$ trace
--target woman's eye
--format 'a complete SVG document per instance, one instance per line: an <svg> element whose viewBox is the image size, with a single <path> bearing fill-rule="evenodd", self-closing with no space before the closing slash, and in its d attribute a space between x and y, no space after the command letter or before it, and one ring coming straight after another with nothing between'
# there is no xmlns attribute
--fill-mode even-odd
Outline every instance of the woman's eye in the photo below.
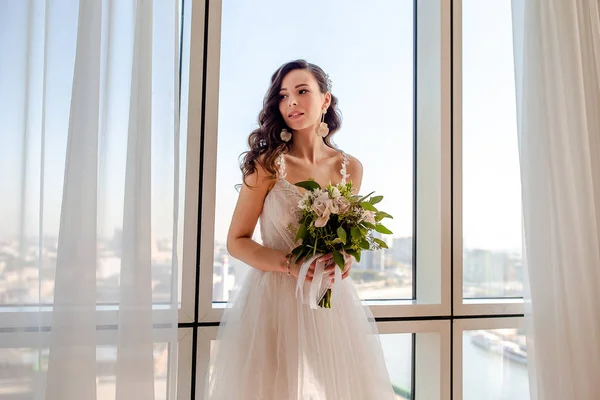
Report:
<svg viewBox="0 0 600 400"><path fill-rule="evenodd" d="M280 98L280 100L282 100L287 97L287 95L283 95L283 94L279 96Z"/></svg>
<svg viewBox="0 0 600 400"><path fill-rule="evenodd" d="M308 93L308 90L304 89L303 89L298 92L301 94Z"/></svg>

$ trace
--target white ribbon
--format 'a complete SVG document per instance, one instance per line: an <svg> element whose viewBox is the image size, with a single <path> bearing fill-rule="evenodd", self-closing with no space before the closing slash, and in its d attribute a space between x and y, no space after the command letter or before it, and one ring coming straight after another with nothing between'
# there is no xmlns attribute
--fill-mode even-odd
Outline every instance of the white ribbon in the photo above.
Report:
<svg viewBox="0 0 600 400"><path fill-rule="evenodd" d="M312 282L310 283L308 303L311 309L319 309L318 303L325 293L328 288L331 288L332 293L331 304L332 309L337 299L341 288L342 274L341 270L337 264L335 265L334 274L335 280L332 287L330 279L322 279L325 275L325 262L317 261ZM300 297L301 301L306 302L303 289L308 270L313 262L315 260L322 256L322 254L315 254L315 255L305 260L300 269L296 290L296 296Z"/></svg>

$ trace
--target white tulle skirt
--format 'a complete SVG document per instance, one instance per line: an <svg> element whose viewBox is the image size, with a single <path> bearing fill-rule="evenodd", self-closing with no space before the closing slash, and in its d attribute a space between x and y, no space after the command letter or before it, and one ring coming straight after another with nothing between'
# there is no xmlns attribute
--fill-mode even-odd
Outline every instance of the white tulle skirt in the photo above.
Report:
<svg viewBox="0 0 600 400"><path fill-rule="evenodd" d="M211 363L207 377L206 398L224 400L386 400L395 398L385 363L381 346L373 318L369 310L362 306L351 278L344 279L339 294L339 300L332 309L313 309L295 297L296 279L281 273L267 273L252 268L229 303L218 331L218 337L212 351ZM308 294L308 283L304 290Z"/></svg>

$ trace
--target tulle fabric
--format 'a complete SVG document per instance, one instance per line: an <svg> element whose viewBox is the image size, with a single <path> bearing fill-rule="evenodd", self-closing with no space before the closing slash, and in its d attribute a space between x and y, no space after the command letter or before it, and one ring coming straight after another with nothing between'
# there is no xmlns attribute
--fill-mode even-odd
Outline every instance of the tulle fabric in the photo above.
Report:
<svg viewBox="0 0 600 400"><path fill-rule="evenodd" d="M205 398L223 400L389 400L395 399L373 316L361 303L351 278L343 279L338 300L332 309L312 309L296 295L297 279L282 273L266 272L251 268L244 280L230 300L225 310L212 353L206 388ZM261 216L261 233L264 246L288 251L294 247L294 235L298 226L295 208L302 194L282 177L266 197ZM310 294L308 281L303 287L305 299Z"/></svg>

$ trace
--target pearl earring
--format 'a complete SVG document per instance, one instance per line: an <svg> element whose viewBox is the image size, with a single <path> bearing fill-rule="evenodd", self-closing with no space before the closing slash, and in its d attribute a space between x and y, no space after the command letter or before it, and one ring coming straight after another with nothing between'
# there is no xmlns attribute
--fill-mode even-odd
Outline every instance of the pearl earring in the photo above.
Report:
<svg viewBox="0 0 600 400"><path fill-rule="evenodd" d="M329 129L327 123L325 122L325 118L326 110L324 110L322 116L322 120L318 127L316 131L317 136L321 137L325 137L329 134Z"/></svg>
<svg viewBox="0 0 600 400"><path fill-rule="evenodd" d="M290 141L292 137L292 133L288 131L288 130L284 128L281 132L280 135L281 140L285 142L289 142Z"/></svg>

